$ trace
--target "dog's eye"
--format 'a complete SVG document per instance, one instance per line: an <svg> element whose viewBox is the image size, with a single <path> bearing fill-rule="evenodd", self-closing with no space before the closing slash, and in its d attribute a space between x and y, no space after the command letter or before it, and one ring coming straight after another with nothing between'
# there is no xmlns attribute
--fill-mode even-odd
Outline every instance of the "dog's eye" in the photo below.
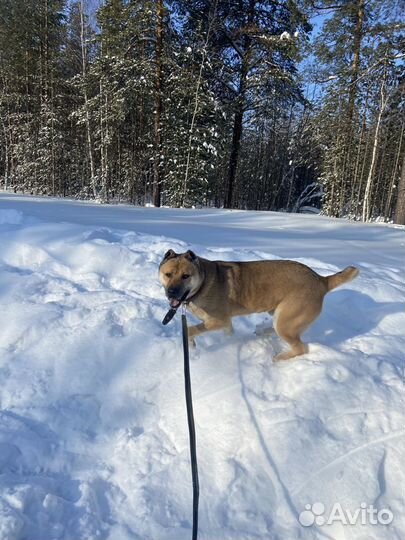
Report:
<svg viewBox="0 0 405 540"><path fill-rule="evenodd" d="M168 272L164 274L166 275L165 276L169 278L172 277L172 273Z"/></svg>
<svg viewBox="0 0 405 540"><path fill-rule="evenodd" d="M183 280L185 280L189 278L191 276L188 274L183 274L182 277Z"/></svg>

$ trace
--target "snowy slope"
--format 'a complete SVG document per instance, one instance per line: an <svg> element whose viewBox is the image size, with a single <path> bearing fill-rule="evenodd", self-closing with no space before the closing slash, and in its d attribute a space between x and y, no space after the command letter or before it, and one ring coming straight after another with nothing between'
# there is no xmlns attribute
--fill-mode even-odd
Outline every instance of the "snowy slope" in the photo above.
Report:
<svg viewBox="0 0 405 540"><path fill-rule="evenodd" d="M232 338L216 332L198 339L198 348L192 352L192 374L200 475L200 528L202 540L287 540L332 538L336 540L397 540L405 538L403 507L404 418L402 373L405 344L404 290L405 234L401 228L355 224L318 217L267 213L108 207L0 194L0 540L102 539L183 540L190 538L191 498L187 428L185 415L179 319L164 328L160 322L168 307L157 279L157 265L168 247L180 251L191 248L204 257L231 260L290 257L305 262L324 275L354 263L362 270L358 279L328 295L322 315L305 337L311 343L309 355L289 362L273 364L271 359L281 346L275 337L254 335L256 325L271 324L263 315L237 319ZM365 523L302 526L298 519L306 504L323 503L325 517L336 502L345 510L354 511L364 504L391 511L394 518L389 525Z"/></svg>

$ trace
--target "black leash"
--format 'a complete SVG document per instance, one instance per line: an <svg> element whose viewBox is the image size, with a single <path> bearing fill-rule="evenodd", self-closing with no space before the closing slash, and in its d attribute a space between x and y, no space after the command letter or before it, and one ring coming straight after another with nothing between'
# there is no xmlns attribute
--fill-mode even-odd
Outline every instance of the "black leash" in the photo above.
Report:
<svg viewBox="0 0 405 540"><path fill-rule="evenodd" d="M190 372L189 359L189 353L188 332L187 321L185 313L183 311L182 318L182 334L183 342L184 364L185 392L187 412L190 446L191 467L193 490L193 521L192 540L197 540L198 530L198 516L199 494L199 484L196 445L196 437L193 410Z"/></svg>
<svg viewBox="0 0 405 540"><path fill-rule="evenodd" d="M199 487L198 470L196 446L196 437L193 410L189 357L188 328L185 312L185 307L183 304L182 323L182 334L184 361L185 392L188 424L190 447L191 466L193 490L193 515L192 540L197 540L198 532L198 516L199 494ZM166 325L175 315L177 310L187 297L188 292L185 294L176 308L171 308L163 319L162 324Z"/></svg>

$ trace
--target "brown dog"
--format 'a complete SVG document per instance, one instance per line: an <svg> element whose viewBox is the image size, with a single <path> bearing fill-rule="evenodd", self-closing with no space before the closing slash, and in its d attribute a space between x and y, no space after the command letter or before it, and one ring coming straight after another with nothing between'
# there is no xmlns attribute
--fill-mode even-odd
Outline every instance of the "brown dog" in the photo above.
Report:
<svg viewBox="0 0 405 540"><path fill-rule="evenodd" d="M288 260L236 262L213 261L197 257L191 250L178 255L171 249L165 255L159 267L159 279L164 287L171 307L178 307L185 293L190 312L203 322L189 328L189 339L194 343L194 337L206 331L224 329L227 333L232 333L231 317L263 312L272 313L274 330L290 346L290 350L277 355L274 360L284 360L308 352L308 348L301 340L301 335L320 314L325 294L336 287L355 278L359 270L351 266L338 273L324 277L319 275L304 264Z"/></svg>

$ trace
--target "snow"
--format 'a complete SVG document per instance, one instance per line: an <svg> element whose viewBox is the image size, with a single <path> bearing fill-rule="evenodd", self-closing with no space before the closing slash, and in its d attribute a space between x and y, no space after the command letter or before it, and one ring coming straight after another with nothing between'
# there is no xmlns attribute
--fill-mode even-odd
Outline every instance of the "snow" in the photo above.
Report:
<svg viewBox="0 0 405 540"><path fill-rule="evenodd" d="M289 32L285 31L280 35L280 39L281 41L286 40L291 40L291 34Z"/></svg>
<svg viewBox="0 0 405 540"><path fill-rule="evenodd" d="M184 398L179 316L165 328L160 324L168 306L156 276L159 262L168 247L180 251L191 248L203 257L236 260L271 258L295 258L325 275L353 263L361 269L359 278L328 294L322 315L305 336L310 345L310 354L288 362L273 364L271 358L281 347L276 337L259 333L271 321L262 314L236 319L233 337L214 332L198 339L191 363L200 477L200 539L205 540L274 539L392 540L405 538L403 510L403 434L404 418L402 372L405 343L404 330L404 228L382 225L367 225L309 215L213 210L183 210L105 206L55 199L0 195L0 540L103 539L181 540L191 538L191 482ZM363 503L393 512L394 520L388 525L365 523L302 526L298 515L312 503L322 503L328 512L336 503L353 512Z"/></svg>

